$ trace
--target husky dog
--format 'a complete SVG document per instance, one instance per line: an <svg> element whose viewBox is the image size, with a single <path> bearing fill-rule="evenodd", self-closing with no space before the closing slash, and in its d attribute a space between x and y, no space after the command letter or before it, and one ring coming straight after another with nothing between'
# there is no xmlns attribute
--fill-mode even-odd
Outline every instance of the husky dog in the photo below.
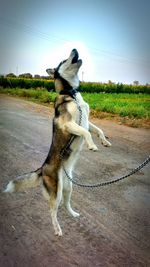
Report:
<svg viewBox="0 0 150 267"><path fill-rule="evenodd" d="M103 133L103 131L88 121L89 113L89 106L83 99L81 95L77 90L79 86L78 71L82 64L82 60L79 57L78 51L74 48L67 59L61 62L57 68L46 70L50 77L54 79L55 89L58 94L54 104L55 112L53 123L53 132L52 143L47 157L41 168L36 171L22 177L9 182L5 191L3 192L15 192L38 185L40 180L43 179L44 194L49 202L49 204L52 222L54 229L55 235L62 236L62 231L57 219L57 213L59 205L63 197L64 205L69 213L74 217L78 217L79 213L75 212L72 208L70 202L72 191L72 183L65 174L67 173L71 178L74 166L84 143L85 142L89 150L97 151L97 147L93 141L90 132L96 133L100 137L101 141L104 146L111 146L110 142L107 141Z"/></svg>

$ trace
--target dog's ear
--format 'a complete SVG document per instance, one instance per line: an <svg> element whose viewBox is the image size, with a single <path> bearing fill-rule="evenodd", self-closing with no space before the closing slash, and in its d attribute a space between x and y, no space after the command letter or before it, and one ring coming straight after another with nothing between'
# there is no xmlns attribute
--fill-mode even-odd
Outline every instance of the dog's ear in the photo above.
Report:
<svg viewBox="0 0 150 267"><path fill-rule="evenodd" d="M53 69L46 69L46 71L49 75L51 79L54 79L54 74L56 69L55 68Z"/></svg>

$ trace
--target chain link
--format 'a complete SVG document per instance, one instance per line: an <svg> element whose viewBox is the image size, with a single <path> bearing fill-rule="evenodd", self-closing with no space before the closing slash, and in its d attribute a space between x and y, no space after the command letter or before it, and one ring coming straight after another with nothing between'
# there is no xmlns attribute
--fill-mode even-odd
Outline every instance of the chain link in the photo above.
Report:
<svg viewBox="0 0 150 267"><path fill-rule="evenodd" d="M75 94L74 96L74 100L77 105L79 112L79 123L78 123L80 127L82 120L82 110L80 105L79 104L78 100L77 99Z"/></svg>

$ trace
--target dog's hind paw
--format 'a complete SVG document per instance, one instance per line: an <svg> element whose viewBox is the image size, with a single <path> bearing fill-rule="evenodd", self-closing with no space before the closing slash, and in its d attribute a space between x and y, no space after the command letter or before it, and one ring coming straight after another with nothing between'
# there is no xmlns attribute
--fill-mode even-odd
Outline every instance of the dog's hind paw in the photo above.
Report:
<svg viewBox="0 0 150 267"><path fill-rule="evenodd" d="M80 214L74 211L72 211L71 215L75 218L80 216Z"/></svg>
<svg viewBox="0 0 150 267"><path fill-rule="evenodd" d="M7 186L5 190L2 192L7 193L11 193L15 192L15 186L13 181L10 181Z"/></svg>
<svg viewBox="0 0 150 267"><path fill-rule="evenodd" d="M54 234L57 236L61 237L62 235L62 231L60 227L57 227L55 230Z"/></svg>
<svg viewBox="0 0 150 267"><path fill-rule="evenodd" d="M69 214L75 218L80 216L80 214L76 212L70 207L71 208L67 208Z"/></svg>

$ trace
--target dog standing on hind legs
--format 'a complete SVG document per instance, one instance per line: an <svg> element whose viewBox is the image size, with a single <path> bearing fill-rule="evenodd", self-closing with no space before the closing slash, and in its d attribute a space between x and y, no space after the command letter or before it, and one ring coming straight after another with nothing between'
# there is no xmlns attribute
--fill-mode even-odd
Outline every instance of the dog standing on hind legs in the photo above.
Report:
<svg viewBox="0 0 150 267"><path fill-rule="evenodd" d="M111 146L110 142L107 141L102 130L93 124L88 120L89 114L89 106L83 99L81 95L77 90L79 85L78 72L82 64L82 60L79 57L78 50L73 49L69 57L60 63L56 69L48 69L46 70L50 77L54 79L55 89L58 95L55 101L55 113L53 121L53 130L52 143L47 157L41 168L36 171L9 182L5 191L3 192L15 192L38 185L40 180L43 179L43 191L45 196L49 202L51 217L55 235L62 236L62 231L57 219L57 214L58 208L63 197L63 202L68 212L74 217L78 217L79 213L75 212L72 208L70 203L72 191L72 183L66 176L63 167L71 178L72 176L72 172L80 151L81 151L84 141L90 150L96 151L97 148L92 139L91 132L95 133L100 137L101 141L104 146ZM82 116L80 119L80 113L79 106L82 111Z"/></svg>

